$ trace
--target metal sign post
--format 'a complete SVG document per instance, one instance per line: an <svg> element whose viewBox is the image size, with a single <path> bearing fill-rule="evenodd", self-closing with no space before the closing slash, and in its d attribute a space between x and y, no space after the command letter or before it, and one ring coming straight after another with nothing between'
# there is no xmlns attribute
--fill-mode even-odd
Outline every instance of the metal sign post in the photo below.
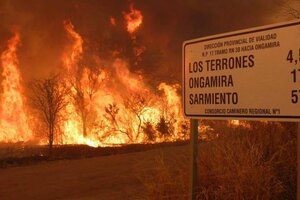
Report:
<svg viewBox="0 0 300 200"><path fill-rule="evenodd" d="M300 122L296 123L298 124L297 131L297 199L300 200Z"/></svg>
<svg viewBox="0 0 300 200"><path fill-rule="evenodd" d="M198 148L198 120L196 119L191 119L190 122L190 156L191 154L190 161L190 173L191 171L190 178L190 194L191 200L196 200L197 194L197 190L198 186L197 179L198 176L197 171L198 170L197 166Z"/></svg>

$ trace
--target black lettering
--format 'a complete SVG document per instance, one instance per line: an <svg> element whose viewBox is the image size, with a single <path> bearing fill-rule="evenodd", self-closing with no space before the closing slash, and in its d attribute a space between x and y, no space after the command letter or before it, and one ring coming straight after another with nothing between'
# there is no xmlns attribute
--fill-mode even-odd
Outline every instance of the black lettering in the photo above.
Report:
<svg viewBox="0 0 300 200"><path fill-rule="evenodd" d="M248 67L248 56L243 56L242 61L243 59L243 65L239 67L241 68L241 67L245 68Z"/></svg>
<svg viewBox="0 0 300 200"><path fill-rule="evenodd" d="M245 55L243 56L233 57L218 59L206 60L207 67L207 71L218 71L232 69L239 69L244 68L253 67L255 63L255 60L254 55Z"/></svg>
<svg viewBox="0 0 300 200"><path fill-rule="evenodd" d="M228 65L229 69L233 69L235 65L235 59L232 57L230 57L229 60L229 67Z"/></svg>
<svg viewBox="0 0 300 200"><path fill-rule="evenodd" d="M193 73L191 63L189 63L189 73Z"/></svg>
<svg viewBox="0 0 300 200"><path fill-rule="evenodd" d="M226 104L230 105L231 104L238 104L238 93L234 92L233 93L229 92L225 93L204 93L194 94L190 94L190 99L189 101L191 105L196 104L204 104L202 105L208 104L213 105Z"/></svg>
<svg viewBox="0 0 300 200"><path fill-rule="evenodd" d="M242 65L241 58L242 57L236 57L235 62L236 60L236 68L241 68L241 63Z"/></svg>
<svg viewBox="0 0 300 200"><path fill-rule="evenodd" d="M202 72L203 70L203 62L201 61L198 62L199 68L199 72Z"/></svg>
<svg viewBox="0 0 300 200"><path fill-rule="evenodd" d="M248 66L251 67L255 66L254 65L254 55L250 55L249 58L249 62Z"/></svg>
<svg viewBox="0 0 300 200"><path fill-rule="evenodd" d="M235 91L233 94L232 92L232 103L234 104L238 104L238 95Z"/></svg>
<svg viewBox="0 0 300 200"><path fill-rule="evenodd" d="M194 100L193 95L193 94L190 94L189 97L190 101L189 99L189 102L192 106L194 101L193 98Z"/></svg>

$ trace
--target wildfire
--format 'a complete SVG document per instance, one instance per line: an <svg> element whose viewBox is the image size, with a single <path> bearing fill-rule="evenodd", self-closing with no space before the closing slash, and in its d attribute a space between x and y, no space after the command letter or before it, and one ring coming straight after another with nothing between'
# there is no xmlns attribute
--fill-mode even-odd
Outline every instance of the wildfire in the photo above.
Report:
<svg viewBox="0 0 300 200"><path fill-rule="evenodd" d="M59 122L55 135L54 144L85 144L93 147L129 143L136 143L170 141L185 137L181 126L185 121L181 116L181 102L178 93L179 85L169 85L163 82L156 88L150 87L144 80L143 75L131 71L128 62L122 58L121 52L116 49L109 59L105 60L105 64L91 67L82 64L84 57L84 40L73 24L69 21L64 21L64 28L69 41L62 55L62 84L58 86L65 87L71 92L64 97L67 103L61 114L62 118ZM1 55L4 79L2 83L3 88L0 131L0 141L14 142L32 140L32 134L27 122L27 115L23 108L24 100L22 93L20 73L17 67L18 61L16 55L16 50L20 40L18 33L9 41L8 49ZM124 17L127 23L127 30L130 34L134 34L140 26L143 20L142 13L131 5L129 13L124 13ZM133 52L138 65L138 61L146 48L133 39ZM117 23L114 18L110 18L111 25L116 27ZM46 144L48 139L44 139L38 144Z"/></svg>
<svg viewBox="0 0 300 200"><path fill-rule="evenodd" d="M163 111L164 116L165 114L165 118L174 117L176 116L176 121L174 118L172 123L174 123L174 139L179 138L180 124L179 123L184 121L184 118L182 117L181 110L181 100L177 93L177 89L178 90L180 86L176 84L172 86L168 85L165 83L161 83L158 87L158 89L164 92L166 99L165 101L166 105L164 106L165 108ZM171 116L168 116L168 112L169 114L171 110Z"/></svg>
<svg viewBox="0 0 300 200"><path fill-rule="evenodd" d="M71 96L66 97L68 103L64 112L64 114L67 118L64 123L62 128L63 130L63 134L61 143L68 144L86 144L92 146L100 146L99 142L94 141L86 137L85 126L79 111L83 112L80 107L84 108L85 104L86 97L84 95L86 85L82 83L81 78L77 75L79 68L78 62L79 62L82 56L83 48L83 40L81 36L76 32L73 24L69 21L64 21L64 27L69 37L72 41L72 45L63 56L63 61L65 69L67 69L67 74L65 78L67 85L71 92ZM83 105L76 105L77 101L83 101L78 103Z"/></svg>
<svg viewBox="0 0 300 200"><path fill-rule="evenodd" d="M64 27L69 36L72 40L73 42L71 48L69 48L65 54L63 59L64 65L67 69L69 71L74 68L78 61L81 57L83 50L83 40L81 36L75 31L73 24L69 21L65 21L64 23Z"/></svg>
<svg viewBox="0 0 300 200"><path fill-rule="evenodd" d="M131 34L135 33L141 25L143 21L143 16L140 10L135 9L132 3L130 6L130 12L128 13L124 13L124 19L126 20L127 26L127 31Z"/></svg>
<svg viewBox="0 0 300 200"><path fill-rule="evenodd" d="M21 77L20 72L18 68L18 61L16 52L18 46L20 42L20 37L19 33L15 32L13 37L8 41L8 46L6 50L2 53L1 57L1 61L3 69L3 74L2 72L3 79L2 83L3 91L1 98L1 106L0 137L0 141L8 142L27 141L32 139L32 134L28 124L26 113L24 109L24 100L22 94L21 81Z"/></svg>

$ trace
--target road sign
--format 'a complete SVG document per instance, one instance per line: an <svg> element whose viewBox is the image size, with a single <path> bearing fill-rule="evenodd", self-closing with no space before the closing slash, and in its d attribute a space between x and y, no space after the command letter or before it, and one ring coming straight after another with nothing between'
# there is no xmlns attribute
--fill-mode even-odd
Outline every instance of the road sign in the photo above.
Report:
<svg viewBox="0 0 300 200"><path fill-rule="evenodd" d="M226 119L230 118L239 119L264 119L273 120L296 121L300 121L300 20L291 22L254 28L190 40L183 43L183 103L185 116L189 118L205 118Z"/></svg>

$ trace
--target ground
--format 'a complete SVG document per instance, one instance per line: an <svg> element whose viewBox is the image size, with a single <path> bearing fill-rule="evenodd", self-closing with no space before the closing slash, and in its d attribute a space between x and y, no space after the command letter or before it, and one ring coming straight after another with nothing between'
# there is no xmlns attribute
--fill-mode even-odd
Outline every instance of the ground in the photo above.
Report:
<svg viewBox="0 0 300 200"><path fill-rule="evenodd" d="M153 161L160 155L177 155L183 152L183 147L174 147L162 148L141 152L104 156L84 159L70 160L44 161L40 163L23 166L5 168L0 170L0 200L13 199L28 199L32 200L37 199L54 200L65 199L87 199L110 200L143 199L144 194L144 190L143 186L139 180L137 173L141 169L153 166L155 162Z"/></svg>

